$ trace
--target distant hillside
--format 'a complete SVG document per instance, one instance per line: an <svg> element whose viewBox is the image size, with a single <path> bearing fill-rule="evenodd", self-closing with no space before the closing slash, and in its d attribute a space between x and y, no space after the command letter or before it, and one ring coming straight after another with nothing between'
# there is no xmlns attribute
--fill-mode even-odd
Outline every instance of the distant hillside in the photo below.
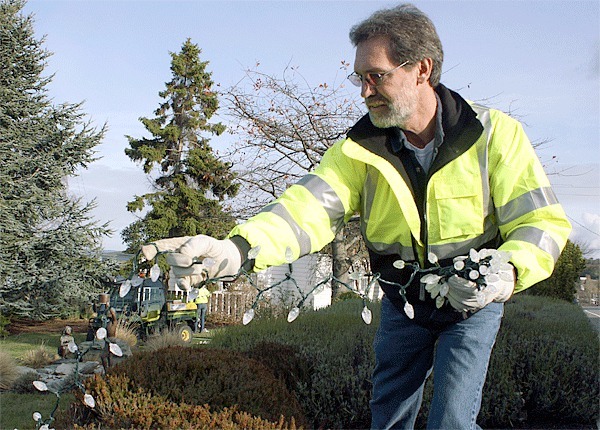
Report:
<svg viewBox="0 0 600 430"><path fill-rule="evenodd" d="M124 252L118 251L108 250L104 250L102 253L102 257L105 258L110 258L116 260L120 262L125 262L129 260L133 257L133 254L128 254Z"/></svg>

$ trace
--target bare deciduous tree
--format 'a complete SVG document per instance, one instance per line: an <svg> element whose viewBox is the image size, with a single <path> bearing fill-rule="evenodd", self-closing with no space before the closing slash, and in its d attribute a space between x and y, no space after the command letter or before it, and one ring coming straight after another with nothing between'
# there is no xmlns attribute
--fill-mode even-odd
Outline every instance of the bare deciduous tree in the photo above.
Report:
<svg viewBox="0 0 600 430"><path fill-rule="evenodd" d="M227 155L235 167L242 185L237 201L236 213L241 219L250 216L306 174L314 169L327 149L344 137L348 130L363 114L359 106L358 95L346 90L345 77L349 64L343 60L340 65L341 79L337 76L333 84L323 83L311 85L304 79L295 67L287 67L280 78L257 70L258 66L245 72L244 79L224 93L230 125L229 131L239 139ZM340 231L332 243L333 275L343 280L349 266L347 246L340 246L344 241L344 232Z"/></svg>

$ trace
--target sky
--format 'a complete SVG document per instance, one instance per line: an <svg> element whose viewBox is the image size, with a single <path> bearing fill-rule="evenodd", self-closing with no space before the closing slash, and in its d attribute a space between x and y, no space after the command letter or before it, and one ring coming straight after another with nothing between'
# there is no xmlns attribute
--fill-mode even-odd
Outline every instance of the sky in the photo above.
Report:
<svg viewBox="0 0 600 430"><path fill-rule="evenodd" d="M45 37L44 48L54 54L49 58L45 73L55 75L47 90L54 103L83 103L82 111L95 127L107 126L107 134L97 149L99 159L68 181L71 192L87 201L96 199L95 220L109 223L115 234L102 240L105 250L124 250L120 232L137 218L126 210L128 200L150 191L150 179L123 153L128 144L126 136L149 137L138 118L151 117L162 100L158 94L170 79L170 52L178 53L188 37L202 49L201 60L208 61L213 81L226 89L243 79L244 70L259 64L259 70L271 75L281 75L287 66L294 66L310 84L341 82L349 71L340 70L341 61L353 63L354 49L348 39L349 29L376 10L398 4L390 1L314 1L40 0L28 0L23 12L33 15L36 38ZM587 256L600 258L600 2L563 0L477 1L456 0L415 2L433 20L444 47L442 83L469 99L509 112L521 120L532 143L546 142L536 149L556 193L574 227L571 239L590 251ZM230 137L213 137L210 144L218 150L234 143ZM222 113L215 120L228 121ZM359 91L349 84L348 91Z"/></svg>

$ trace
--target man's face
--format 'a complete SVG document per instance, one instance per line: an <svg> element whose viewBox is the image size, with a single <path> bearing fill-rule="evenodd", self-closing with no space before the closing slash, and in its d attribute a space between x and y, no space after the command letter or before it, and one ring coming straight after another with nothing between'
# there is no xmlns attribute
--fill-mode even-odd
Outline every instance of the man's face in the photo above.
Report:
<svg viewBox="0 0 600 430"><path fill-rule="evenodd" d="M361 92L369 111L369 115L372 122L376 127L385 128L396 126L402 128L406 128L409 121L416 112L418 103L417 81L414 65L407 65L385 75L377 86L373 86L363 81ZM386 73L399 65L391 60L388 51L389 43L387 37L374 37L358 44L355 58L354 71L358 74L363 76L367 73Z"/></svg>

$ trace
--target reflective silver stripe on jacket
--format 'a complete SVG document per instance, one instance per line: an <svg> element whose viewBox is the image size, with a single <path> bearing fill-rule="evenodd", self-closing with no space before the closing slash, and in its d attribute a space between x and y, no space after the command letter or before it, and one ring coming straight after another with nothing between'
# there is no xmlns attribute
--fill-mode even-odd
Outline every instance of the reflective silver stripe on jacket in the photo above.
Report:
<svg viewBox="0 0 600 430"><path fill-rule="evenodd" d="M404 246L398 243L393 244L389 244L376 242L371 242L365 239L365 243L368 248L378 253L384 255L391 255L398 254L402 260L408 261L412 261L416 260L416 258L412 247ZM363 231L363 238L365 238L365 235ZM362 224L361 227L362 230Z"/></svg>
<svg viewBox="0 0 600 430"><path fill-rule="evenodd" d="M497 217L500 225L505 225L519 218L520 217L537 209L556 204L558 203L556 195L550 187L542 187L537 189L527 192L503 205L503 206L496 208Z"/></svg>
<svg viewBox="0 0 600 430"><path fill-rule="evenodd" d="M311 250L311 241L309 235L303 230L300 227L295 221L284 206L280 203L273 203L264 207L260 212L270 212L282 218L291 228L298 242L300 250L300 257L309 254Z"/></svg>
<svg viewBox="0 0 600 430"><path fill-rule="evenodd" d="M546 232L535 227L526 226L515 229L507 238L507 240L518 240L532 244L551 255L556 263L561 253L561 249L553 238Z"/></svg>
<svg viewBox="0 0 600 430"><path fill-rule="evenodd" d="M478 152L478 159L482 184L482 189L484 218L486 218L495 211L491 198L489 178L489 166L488 162L489 158L489 143L490 143L492 127L489 109L478 105L473 105L472 108L476 112L478 120L479 120L484 128L484 132L486 137L486 145L481 145L480 149Z"/></svg>
<svg viewBox="0 0 600 430"><path fill-rule="evenodd" d="M297 185L305 187L321 205L327 213L330 220L330 228L334 234L341 228L344 222L345 210L343 205L339 197L330 185L317 175L311 174L307 174L296 183Z"/></svg>
<svg viewBox="0 0 600 430"><path fill-rule="evenodd" d="M498 233L498 228L496 224L492 222L491 217L487 217L484 223L484 230L483 234L468 240L437 245L429 245L429 252L433 252L439 259L445 259L457 256L458 255L467 255L471 248L478 249L485 244L495 238Z"/></svg>

